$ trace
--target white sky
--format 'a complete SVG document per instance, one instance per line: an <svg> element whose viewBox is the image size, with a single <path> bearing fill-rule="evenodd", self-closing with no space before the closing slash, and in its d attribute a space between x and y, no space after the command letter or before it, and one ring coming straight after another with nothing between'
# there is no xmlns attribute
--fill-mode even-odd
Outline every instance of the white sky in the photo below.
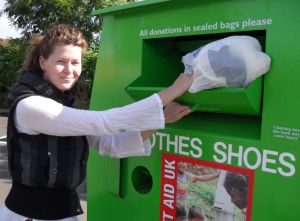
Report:
<svg viewBox="0 0 300 221"><path fill-rule="evenodd" d="M16 30L15 28L10 26L9 23L8 19L7 19L6 15L2 15L0 18L0 38L4 39L9 38L15 38L20 37L21 30ZM0 0L0 9L2 10L6 1L4 0Z"/></svg>

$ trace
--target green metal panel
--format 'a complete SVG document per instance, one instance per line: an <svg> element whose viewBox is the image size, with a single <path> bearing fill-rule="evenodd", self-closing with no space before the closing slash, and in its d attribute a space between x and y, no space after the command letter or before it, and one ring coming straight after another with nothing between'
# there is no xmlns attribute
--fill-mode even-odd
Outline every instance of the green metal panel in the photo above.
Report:
<svg viewBox="0 0 300 221"><path fill-rule="evenodd" d="M148 1L143 1L132 3L125 4L113 7L101 9L97 10L93 12L93 15L97 15L101 14L102 15L106 14L119 12L131 10L130 9L140 8L144 6L148 6L149 7L150 5L154 5L159 3L171 1L172 0L146 0Z"/></svg>
<svg viewBox="0 0 300 221"><path fill-rule="evenodd" d="M88 168L88 220L111 220L152 221L160 219L161 180L162 168L162 153L169 153L179 156L184 154L172 146L167 146L166 137L174 141L176 137L199 138L202 142L203 155L195 160L211 162L216 162L216 142L224 144L224 151L228 157L229 145L234 153L240 150L243 157L240 162L237 158L220 160L216 163L254 170L254 179L251 221L272 221L277 220L298 221L300 214L298 200L300 195L299 154L300 117L298 112L300 105L299 68L300 47L299 14L300 2L295 0L171 0L145 1L97 11L93 14L102 14L104 20L90 109L101 110L121 106L143 98L169 85L183 69L180 59L185 52L195 49L202 44L234 34L245 34L254 36L261 42L264 51L272 57L271 69L265 76L252 83L248 88L222 88L204 91L193 95L187 93L177 100L190 105L196 110L192 114L175 124L167 125L166 129L159 131L153 139L154 148L151 157L137 157L119 160L101 156L95 152L91 153ZM185 157L193 158L188 145ZM135 190L140 186L140 191Z"/></svg>

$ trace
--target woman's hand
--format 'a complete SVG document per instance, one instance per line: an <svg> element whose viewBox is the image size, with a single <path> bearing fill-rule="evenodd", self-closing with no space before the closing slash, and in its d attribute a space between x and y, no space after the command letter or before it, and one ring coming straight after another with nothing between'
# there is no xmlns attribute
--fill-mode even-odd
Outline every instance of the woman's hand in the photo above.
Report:
<svg viewBox="0 0 300 221"><path fill-rule="evenodd" d="M183 94L184 92L188 90L193 81L193 75L181 74L180 74L178 78L175 80L173 84L164 90L159 92L158 94L160 97L164 106Z"/></svg>
<svg viewBox="0 0 300 221"><path fill-rule="evenodd" d="M190 75L182 73L179 76L174 82L171 87L172 87L173 90L177 91L178 95L179 96L180 96L189 89L189 88L193 82L193 75Z"/></svg>
<svg viewBox="0 0 300 221"><path fill-rule="evenodd" d="M165 123L172 123L176 122L181 119L185 116L191 113L191 109L188 107L175 102L170 102L169 105L168 103L164 109ZM146 130L148 131L143 131L142 130L141 135L144 141L150 137L150 136L156 132L156 130Z"/></svg>
<svg viewBox="0 0 300 221"><path fill-rule="evenodd" d="M169 102L171 103L167 104L164 110L165 119L165 123L172 123L176 122L182 118L190 113L191 113L191 109L187 106L182 105L175 102Z"/></svg>

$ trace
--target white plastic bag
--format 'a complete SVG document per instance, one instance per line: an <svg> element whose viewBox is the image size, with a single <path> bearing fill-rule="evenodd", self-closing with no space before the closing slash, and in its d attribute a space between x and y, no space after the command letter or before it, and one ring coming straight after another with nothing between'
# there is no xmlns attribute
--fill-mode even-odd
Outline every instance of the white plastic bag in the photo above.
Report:
<svg viewBox="0 0 300 221"><path fill-rule="evenodd" d="M261 46L258 41L258 40L250 36L232 36L212 42L198 49L183 56L182 61L185 66L185 74L194 74L194 80L188 91L194 93L207 89L222 87L245 87L254 80L264 74L269 70L271 60L269 56L262 52Z"/></svg>

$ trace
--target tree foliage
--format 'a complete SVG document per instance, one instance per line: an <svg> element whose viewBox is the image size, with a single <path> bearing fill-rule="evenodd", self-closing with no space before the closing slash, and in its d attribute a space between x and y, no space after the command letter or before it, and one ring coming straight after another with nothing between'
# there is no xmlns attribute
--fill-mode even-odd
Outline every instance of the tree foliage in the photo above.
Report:
<svg viewBox="0 0 300 221"><path fill-rule="evenodd" d="M15 83L18 77L18 71L21 67L26 49L27 45L28 44L26 40L22 39L11 39L8 43L7 45L0 45L0 106L1 108L5 108L7 107L6 102L7 95L11 86Z"/></svg>
<svg viewBox="0 0 300 221"><path fill-rule="evenodd" d="M92 46L98 43L95 37L100 30L102 25L102 21L101 17L92 16L91 13L95 10L110 6L123 4L131 0L53 0L49 1L45 0L7 0L4 9L0 12L7 14L12 26L22 30L22 34L26 37L45 32L51 25L62 23L72 24L78 27L84 34L88 41Z"/></svg>

